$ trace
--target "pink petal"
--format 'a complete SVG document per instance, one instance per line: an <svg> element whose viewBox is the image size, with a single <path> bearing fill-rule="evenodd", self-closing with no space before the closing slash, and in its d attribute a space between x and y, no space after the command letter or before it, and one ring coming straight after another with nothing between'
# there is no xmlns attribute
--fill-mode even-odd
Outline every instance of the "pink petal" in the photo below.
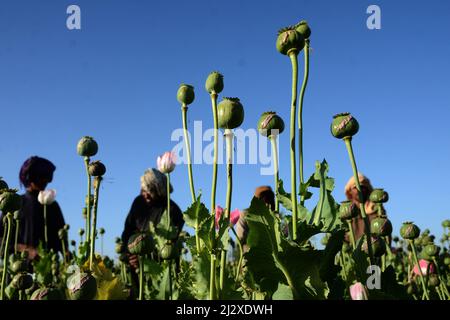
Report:
<svg viewBox="0 0 450 320"><path fill-rule="evenodd" d="M240 218L241 213L239 209L236 209L230 213L230 216L231 224L234 225L237 223Z"/></svg>

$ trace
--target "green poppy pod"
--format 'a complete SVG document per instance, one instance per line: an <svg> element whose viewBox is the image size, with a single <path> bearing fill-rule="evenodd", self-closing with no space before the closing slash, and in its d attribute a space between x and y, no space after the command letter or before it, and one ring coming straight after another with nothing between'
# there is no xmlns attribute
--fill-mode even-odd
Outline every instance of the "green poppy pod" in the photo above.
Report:
<svg viewBox="0 0 450 320"><path fill-rule="evenodd" d="M137 233L133 235L129 238L128 245L128 251L132 254L141 256L147 254L151 253L153 249L153 242L150 236L145 233Z"/></svg>
<svg viewBox="0 0 450 320"><path fill-rule="evenodd" d="M371 193L369 197L369 200L375 203L385 203L389 200L389 196L387 192L382 189L374 189Z"/></svg>
<svg viewBox="0 0 450 320"><path fill-rule="evenodd" d="M442 223L442 227L446 228L450 228L450 220L446 219L448 220L444 220Z"/></svg>
<svg viewBox="0 0 450 320"><path fill-rule="evenodd" d="M392 225L389 219L388 219L384 217L377 217L371 221L371 231L373 235L378 236L389 236L392 232Z"/></svg>
<svg viewBox="0 0 450 320"><path fill-rule="evenodd" d="M446 256L444 259L444 263L447 267L448 266L450 265L450 256Z"/></svg>
<svg viewBox="0 0 450 320"><path fill-rule="evenodd" d="M69 294L71 300L93 300L97 293L97 282L95 278L88 272L77 272L70 276L67 282L67 286Z"/></svg>
<svg viewBox="0 0 450 320"><path fill-rule="evenodd" d="M428 278L428 285L433 288L436 287L438 287L440 284L440 280L437 274L430 274Z"/></svg>
<svg viewBox="0 0 450 320"><path fill-rule="evenodd" d="M20 195L18 195L16 191L11 189L8 189L3 191L0 195L0 211L1 211L6 214L9 213L14 213L14 212L19 210L21 207L22 200Z"/></svg>
<svg viewBox="0 0 450 320"><path fill-rule="evenodd" d="M238 98L223 98L223 100L219 103L218 108L218 124L220 128L225 129L234 129L240 126L244 119L244 110L243 106Z"/></svg>
<svg viewBox="0 0 450 320"><path fill-rule="evenodd" d="M359 124L357 120L349 113L341 113L334 116L331 126L331 132L333 136L339 139L345 138L347 137L351 137L356 134L359 130Z"/></svg>
<svg viewBox="0 0 450 320"><path fill-rule="evenodd" d="M411 222L405 222L402 226L400 230L400 234L404 239L411 240L418 238L420 234L420 228L416 225Z"/></svg>
<svg viewBox="0 0 450 320"><path fill-rule="evenodd" d="M78 235L81 237L84 235L85 231L83 228L80 228L78 231Z"/></svg>
<svg viewBox="0 0 450 320"><path fill-rule="evenodd" d="M118 255L119 254L123 253L123 247L122 243L116 243L115 247L115 251Z"/></svg>
<svg viewBox="0 0 450 320"><path fill-rule="evenodd" d="M98 150L98 145L97 143L92 137L88 136L83 136L79 141L77 145L77 152L80 156L87 157L91 157L97 154Z"/></svg>
<svg viewBox="0 0 450 320"><path fill-rule="evenodd" d="M9 189L9 187L7 183L1 178L3 177L0 177L0 190L7 189Z"/></svg>
<svg viewBox="0 0 450 320"><path fill-rule="evenodd" d="M275 136L282 133L284 130L285 126L284 122L282 118L275 113L277 112L268 111L270 112L265 112L263 113L258 121L257 126L259 133L264 136L269 137L273 135Z"/></svg>
<svg viewBox="0 0 450 320"><path fill-rule="evenodd" d="M205 84L205 88L208 93L213 93L219 94L223 89L224 88L223 75L216 71L212 71L208 76Z"/></svg>
<svg viewBox="0 0 450 320"><path fill-rule="evenodd" d="M102 235L106 234L105 233L105 229L104 228L100 228L99 230L99 234Z"/></svg>
<svg viewBox="0 0 450 320"><path fill-rule="evenodd" d="M356 205L351 201L346 201L342 202L339 208L339 216L341 220L350 220L358 216L358 209Z"/></svg>
<svg viewBox="0 0 450 320"><path fill-rule="evenodd" d="M43 287L45 288L40 288L34 291L32 295L31 296L31 300L65 300L65 297L62 291L59 289L51 287Z"/></svg>
<svg viewBox="0 0 450 320"><path fill-rule="evenodd" d="M70 245L71 243L71 246L75 247L76 245L76 241L75 240L71 240Z"/></svg>
<svg viewBox="0 0 450 320"><path fill-rule="evenodd" d="M88 168L89 172L90 175L94 177L99 177L103 176L106 172L106 168L104 164L98 160L90 163Z"/></svg>
<svg viewBox="0 0 450 320"><path fill-rule="evenodd" d="M426 235L424 236L422 236L421 243L424 247L425 246L429 244L433 244L434 240L434 236L430 235L431 236Z"/></svg>
<svg viewBox="0 0 450 320"><path fill-rule="evenodd" d="M31 275L25 272L21 272L15 276L14 277L12 281L15 288L19 290L25 290L29 288L33 285L33 279Z"/></svg>
<svg viewBox="0 0 450 320"><path fill-rule="evenodd" d="M292 53L298 55L300 51L304 48L305 42L303 36L292 27L291 27L281 29L278 33L278 36L276 42L276 47L278 51L284 55L288 55Z"/></svg>
<svg viewBox="0 0 450 320"><path fill-rule="evenodd" d="M432 243L428 244L427 244L424 249L425 250L425 254L429 256L430 257L435 257L439 254L440 248L440 247Z"/></svg>
<svg viewBox="0 0 450 320"><path fill-rule="evenodd" d="M161 259L166 260L170 260L174 258L175 258L176 253L176 249L177 249L174 243L170 242L166 242L163 246L160 251L160 255Z"/></svg>
<svg viewBox="0 0 450 320"><path fill-rule="evenodd" d="M308 39L310 37L311 33L311 29L306 20L302 20L294 26L295 30L302 35L304 39Z"/></svg>
<svg viewBox="0 0 450 320"><path fill-rule="evenodd" d="M371 237L371 243L373 254L376 257L380 257L386 253L386 245L384 240L380 237ZM361 248L361 250L365 252L367 254L369 254L368 247L367 238L368 237L364 236L363 241Z"/></svg>
<svg viewBox="0 0 450 320"><path fill-rule="evenodd" d="M186 84L181 84L177 92L177 99L179 103L187 105L191 104L194 100L195 98L194 87L190 85Z"/></svg>

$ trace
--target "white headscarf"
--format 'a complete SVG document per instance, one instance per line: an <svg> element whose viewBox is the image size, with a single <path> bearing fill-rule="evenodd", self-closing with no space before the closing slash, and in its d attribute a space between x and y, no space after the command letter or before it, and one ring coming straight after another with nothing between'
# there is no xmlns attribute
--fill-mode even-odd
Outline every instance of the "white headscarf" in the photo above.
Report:
<svg viewBox="0 0 450 320"><path fill-rule="evenodd" d="M167 179L165 175L156 169L152 168L148 168L145 172L141 179L141 189L146 192L150 193L151 197L157 199L163 199L167 198ZM170 193L174 192L173 191L172 185L170 185Z"/></svg>

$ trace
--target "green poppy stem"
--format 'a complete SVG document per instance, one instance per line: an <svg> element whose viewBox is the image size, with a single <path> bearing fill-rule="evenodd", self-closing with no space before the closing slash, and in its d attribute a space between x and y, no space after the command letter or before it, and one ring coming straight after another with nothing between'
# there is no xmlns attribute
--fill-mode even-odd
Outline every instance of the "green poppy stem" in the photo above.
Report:
<svg viewBox="0 0 450 320"><path fill-rule="evenodd" d="M170 174L168 173L166 173L167 181L166 187L167 187L166 191L167 195L167 222L168 230L170 229L170 225L171 221L170 216Z"/></svg>
<svg viewBox="0 0 450 320"><path fill-rule="evenodd" d="M90 247L89 264L90 270L94 270L92 268L94 258L95 250L96 230L97 218L97 214L98 202L100 185L102 180L102 177L98 176L100 177L95 177L94 184L94 202L92 216L92 224L90 234Z"/></svg>
<svg viewBox="0 0 450 320"><path fill-rule="evenodd" d="M139 300L143 300L143 289L144 281L143 277L144 269L142 256L139 255L138 257L139 263Z"/></svg>
<svg viewBox="0 0 450 320"><path fill-rule="evenodd" d="M65 238L61 239L62 250L63 258L63 263L65 267L66 264L66 254L65 239L63 239Z"/></svg>
<svg viewBox="0 0 450 320"><path fill-rule="evenodd" d="M303 149L303 127L302 116L304 95L308 81L309 75L309 39L306 39L304 48L303 53L304 51L304 76L300 93L299 105L298 116L298 122L299 144L299 167L300 187L304 183L303 160L304 162ZM301 203L302 207L304 204L304 195L301 195Z"/></svg>
<svg viewBox="0 0 450 320"><path fill-rule="evenodd" d="M438 263L436 258L434 257L433 256L433 261L435 265L440 282L440 286L444 295L447 295L450 299L450 294L448 290L446 285L445 285L443 277L442 277L440 272Z"/></svg>
<svg viewBox="0 0 450 320"><path fill-rule="evenodd" d="M290 149L291 171L291 192L292 212L293 234L293 240L296 241L297 239L297 208L296 167L295 137L295 122L297 99L298 68L298 62L297 58L298 52L292 50L289 54L292 66L292 92L290 126Z"/></svg>
<svg viewBox="0 0 450 320"><path fill-rule="evenodd" d="M0 300L4 300L4 295L6 282L6 278L8 267L9 259L9 247L11 228L11 216L12 215L8 214L6 215L7 219L7 226L6 241L4 253L3 266L2 276L0 294Z"/></svg>
<svg viewBox="0 0 450 320"><path fill-rule="evenodd" d="M103 240L103 235L100 235L101 241L101 254L103 257L103 244L104 240L103 242L104 238Z"/></svg>
<svg viewBox="0 0 450 320"><path fill-rule="evenodd" d="M20 220L18 218L16 221L15 235L14 252L16 255L17 253L17 247L19 231L20 224Z"/></svg>
<svg viewBox="0 0 450 320"><path fill-rule="evenodd" d="M216 263L216 256L215 254L211 254L210 256L211 260L210 269L210 293L209 300L212 300L216 299L216 290L215 281Z"/></svg>
<svg viewBox="0 0 450 320"><path fill-rule="evenodd" d="M172 283L172 261L171 258L168 262L169 274L169 300L173 300Z"/></svg>
<svg viewBox="0 0 450 320"><path fill-rule="evenodd" d="M231 229L235 236L238 244L239 250L239 258L236 273L235 280L237 283L239 275L243 260L243 248L242 243L237 234L234 228L231 228Z"/></svg>
<svg viewBox="0 0 450 320"><path fill-rule="evenodd" d="M227 165L227 182L226 205L224 215L226 221L230 221L231 204L232 194L232 174L233 152L233 140L234 134L231 129L225 129L225 133L224 133L226 145ZM227 248L223 248L221 252L220 273L219 292L223 291L224 277L226 265Z"/></svg>
<svg viewBox="0 0 450 320"><path fill-rule="evenodd" d="M48 238L47 221L47 205L45 204L43 205L44 221L44 234L45 244L45 248L48 249Z"/></svg>
<svg viewBox="0 0 450 320"><path fill-rule="evenodd" d="M370 263L372 266L374 263L372 245L372 239L370 229L370 225L369 220L365 211L365 204L359 179L358 172L355 159L351 141L352 141L352 137L346 137L343 139L347 149L351 164L355 181L356 186L358 191L358 195L360 203L360 210L365 226L365 233L367 240L368 248Z"/></svg>
<svg viewBox="0 0 450 320"><path fill-rule="evenodd" d="M84 159L86 172L88 181L87 184L87 203L86 228L86 242L90 244L90 240L91 234L90 236L91 224L91 176L89 172L89 167L90 159L89 157L85 157Z"/></svg>
<svg viewBox="0 0 450 320"><path fill-rule="evenodd" d="M356 245L354 233L352 224L350 220L347 221L349 229L349 234L352 245L353 250L357 249L356 248Z"/></svg>
<svg viewBox="0 0 450 320"><path fill-rule="evenodd" d="M278 152L277 140L277 136L271 135L269 138L272 148L272 154L274 161L274 180L275 200L275 211L279 213L279 206L278 193L279 195L278 189L279 173Z"/></svg>
<svg viewBox="0 0 450 320"><path fill-rule="evenodd" d="M182 114L183 130L185 143L187 159L188 161L188 174L190 187L192 202L194 203L196 200L194 184L192 169L191 155L190 144L190 140L188 135L187 126L187 115L188 107L186 104L182 104Z"/></svg>
<svg viewBox="0 0 450 320"><path fill-rule="evenodd" d="M418 260L414 243L411 239L408 239L408 241L412 250L412 252L415 264L417 264L418 269L419 271L422 287L424 292L424 296L425 296L427 300L430 300L424 277L422 272L422 268L420 266L419 260Z"/></svg>
<svg viewBox="0 0 450 320"><path fill-rule="evenodd" d="M214 91L210 93L211 98L213 115L214 131L214 147L213 168L213 172L211 194L211 213L213 217L210 228L212 243L212 250L215 251L216 244L215 243L215 226L216 188L217 184L218 150L218 122L217 99L218 95ZM212 252L210 256L211 263L210 270L210 298L211 300L215 299L216 295L215 273L216 271L216 255Z"/></svg>

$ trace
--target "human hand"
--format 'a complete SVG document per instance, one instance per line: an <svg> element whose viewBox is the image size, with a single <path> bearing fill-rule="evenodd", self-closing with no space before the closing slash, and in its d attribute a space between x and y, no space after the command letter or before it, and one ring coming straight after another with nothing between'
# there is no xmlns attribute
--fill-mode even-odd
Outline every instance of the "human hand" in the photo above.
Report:
<svg viewBox="0 0 450 320"><path fill-rule="evenodd" d="M137 269L139 266L139 262L138 257L137 255L133 255L129 254L128 256L129 264L135 269Z"/></svg>

